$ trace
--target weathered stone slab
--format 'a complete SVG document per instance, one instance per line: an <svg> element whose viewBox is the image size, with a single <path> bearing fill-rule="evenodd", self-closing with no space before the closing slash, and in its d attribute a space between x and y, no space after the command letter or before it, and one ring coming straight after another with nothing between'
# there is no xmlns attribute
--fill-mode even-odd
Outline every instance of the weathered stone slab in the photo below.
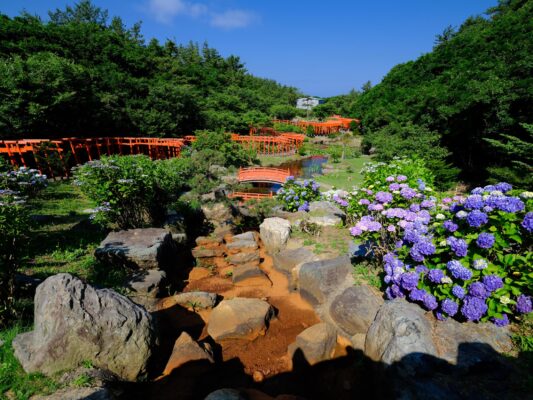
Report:
<svg viewBox="0 0 533 400"><path fill-rule="evenodd" d="M193 257L198 258L205 258L220 257L224 255L224 251L223 248L219 247L213 247L209 248L201 247L197 247L191 250Z"/></svg>
<svg viewBox="0 0 533 400"><path fill-rule="evenodd" d="M212 308L216 305L217 299L217 294L213 293L198 291L191 292L185 292L174 295L174 301L178 304L185 307L190 307L206 309Z"/></svg>
<svg viewBox="0 0 533 400"><path fill-rule="evenodd" d="M163 287L166 277L165 271L152 269L136 273L127 280L126 287L130 289L135 296L142 296L154 298L158 296L161 288Z"/></svg>
<svg viewBox="0 0 533 400"><path fill-rule="evenodd" d="M268 252L275 253L284 248L290 236L291 226L290 222L284 219L276 217L271 218L266 218L260 226L260 236Z"/></svg>
<svg viewBox="0 0 533 400"><path fill-rule="evenodd" d="M243 339L254 340L256 337L265 333L267 329L267 325L274 313L270 304L263 300L248 298L235 298L230 300L224 300L215 307L212 312L208 322L207 331L212 338L216 341L227 339Z"/></svg>
<svg viewBox="0 0 533 400"><path fill-rule="evenodd" d="M233 267L232 281L234 285L239 286L258 286L271 285L271 282L264 272L256 265L252 264L245 264L237 266Z"/></svg>
<svg viewBox="0 0 533 400"><path fill-rule="evenodd" d="M292 358L296 350L300 349L310 365L313 365L319 362L331 359L333 357L335 349L337 336L334 328L326 323L319 323L306 329L297 336L295 342L289 346L288 351L290 357Z"/></svg>
<svg viewBox="0 0 533 400"><path fill-rule="evenodd" d="M147 228L145 229L134 229L115 232L111 232L95 251L95 257L101 261L117 267L124 267L139 269L161 269L165 270L172 266L175 261L176 251L176 246L171 234L167 230L158 228Z"/></svg>
<svg viewBox="0 0 533 400"><path fill-rule="evenodd" d="M329 312L332 319L342 330L352 336L358 334L366 334L378 311L383 303L383 299L379 296L369 287L364 285L349 287L341 294L334 299L330 307Z"/></svg>
<svg viewBox="0 0 533 400"><path fill-rule="evenodd" d="M250 252L242 252L232 255L228 256L227 261L231 264L237 265L244 264L252 262L258 262L260 259L259 251L254 251Z"/></svg>
<svg viewBox="0 0 533 400"><path fill-rule="evenodd" d="M211 349L201 345L193 340L189 334L184 331L178 338L175 343L170 357L165 367L163 374L166 375L170 374L173 370L189 362L196 361L206 361L210 363L215 363Z"/></svg>

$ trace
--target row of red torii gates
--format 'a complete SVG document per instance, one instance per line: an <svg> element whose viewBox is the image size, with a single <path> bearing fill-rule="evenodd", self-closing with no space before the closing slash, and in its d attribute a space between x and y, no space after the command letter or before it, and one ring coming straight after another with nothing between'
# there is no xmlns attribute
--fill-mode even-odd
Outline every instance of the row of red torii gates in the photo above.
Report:
<svg viewBox="0 0 533 400"><path fill-rule="evenodd" d="M183 147L189 145L196 140L196 136L186 136L182 138L159 138L125 137L77 138L0 140L0 155L7 159L12 165L20 167L34 167L47 174L51 177L60 176L68 176L71 166L98 159L103 155L114 155L143 154L147 155L152 159L165 159L179 156ZM230 135L233 141L260 154L282 156L294 154L304 142L305 135L294 133L283 133L276 136Z"/></svg>

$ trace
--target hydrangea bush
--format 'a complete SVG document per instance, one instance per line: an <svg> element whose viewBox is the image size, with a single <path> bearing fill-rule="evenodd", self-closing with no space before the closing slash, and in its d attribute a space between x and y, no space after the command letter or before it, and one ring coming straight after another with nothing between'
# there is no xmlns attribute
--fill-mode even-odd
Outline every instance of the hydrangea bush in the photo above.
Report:
<svg viewBox="0 0 533 400"><path fill-rule="evenodd" d="M5 190L11 190L16 192L22 196L34 197L43 189L47 186L47 176L42 174L37 169L30 169L26 167L21 167L14 170L8 170L0 173L0 189Z"/></svg>
<svg viewBox="0 0 533 400"><path fill-rule="evenodd" d="M435 313L438 319L452 317L461 321L491 321L500 326L506 325L513 316L532 312L531 295L533 279L532 262L533 201L530 194L526 192L519 197L510 195L511 187L507 182L474 189L469 196L435 197L424 182L419 181L416 186L410 185L403 176L391 175L384 178L387 190L362 189L350 201L349 209L357 215L354 226L350 230L351 234L361 240L367 241L374 260L383 265L387 299L404 297Z"/></svg>
<svg viewBox="0 0 533 400"><path fill-rule="evenodd" d="M319 200L321 196L319 189L320 185L313 180L296 181L294 176L289 176L286 181L277 192L277 198L282 204L284 209L288 211L309 211L309 203L312 201Z"/></svg>

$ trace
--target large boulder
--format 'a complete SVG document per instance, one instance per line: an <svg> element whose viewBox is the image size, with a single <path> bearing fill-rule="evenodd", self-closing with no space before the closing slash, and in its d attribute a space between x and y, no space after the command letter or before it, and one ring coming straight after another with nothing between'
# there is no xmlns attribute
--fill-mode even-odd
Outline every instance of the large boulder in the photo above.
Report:
<svg viewBox="0 0 533 400"><path fill-rule="evenodd" d="M311 251L303 246L295 249L285 249L281 251L273 256L273 263L275 268L285 273L289 278L290 285L294 287L297 283L298 270L304 263L318 260L317 256Z"/></svg>
<svg viewBox="0 0 533 400"><path fill-rule="evenodd" d="M47 279L38 287L35 295L34 330L17 336L13 341L14 353L26 372L40 372L50 375L62 370L76 368L83 360L90 360L96 367L108 370L125 380L132 381L146 372L146 367L156 337L152 317L145 309L135 304L127 298L109 289L96 289L69 274L58 274Z"/></svg>
<svg viewBox="0 0 533 400"><path fill-rule="evenodd" d="M173 350L164 370L163 374L166 375L170 374L173 370L189 362L198 361L206 361L210 363L214 363L213 353L209 347L203 346L194 341L188 333L184 332L183 331L174 344Z"/></svg>
<svg viewBox="0 0 533 400"><path fill-rule="evenodd" d="M326 323L319 323L306 329L297 336L295 342L290 345L288 349L288 353L292 358L298 349L301 350L305 358L310 365L313 365L319 362L331 359L333 357L337 341L337 335L335 329Z"/></svg>
<svg viewBox="0 0 533 400"><path fill-rule="evenodd" d="M309 203L309 222L314 223L321 226L334 226L341 225L345 221L346 217L346 213L336 206L330 202L326 201L317 201Z"/></svg>
<svg viewBox="0 0 533 400"><path fill-rule="evenodd" d="M232 237L231 242L227 243L226 246L230 251L235 252L242 250L254 250L258 248L258 244L257 243L256 238L253 232L249 231Z"/></svg>
<svg viewBox="0 0 533 400"><path fill-rule="evenodd" d="M161 269L166 270L172 266L175 261L176 251L176 245L172 237L171 233L164 229L156 228L148 228L144 229L135 229L112 232L103 240L95 251L95 257L105 263L115 266L132 268L137 269Z"/></svg>
<svg viewBox="0 0 533 400"><path fill-rule="evenodd" d="M255 251L246 252L242 252L235 254L227 256L227 260L230 264L239 265L251 263L255 263L258 264L260 260L260 255L259 250L255 250Z"/></svg>
<svg viewBox="0 0 533 400"><path fill-rule="evenodd" d="M276 217L271 218L267 218L260 224L260 236L268 252L275 253L284 248L290 236L291 226L290 222L284 219Z"/></svg>
<svg viewBox="0 0 533 400"><path fill-rule="evenodd" d="M346 289L338 296L334 299L330 306L329 313L333 321L345 332L352 336L358 334L366 334L378 311L383 303L383 299L379 296L369 287L364 284L359 286L351 286Z"/></svg>
<svg viewBox="0 0 533 400"><path fill-rule="evenodd" d="M237 286L243 286L247 287L256 286L269 286L272 284L270 280L267 276L258 266L253 263L235 266L233 269L232 278L232 283Z"/></svg>
<svg viewBox="0 0 533 400"><path fill-rule="evenodd" d="M253 340L260 335L264 334L267 328L268 322L274 314L273 308L265 301L259 299L247 298L235 298L228 300L223 300L218 306L214 308L209 319L207 330L208 334L216 341L227 339L244 339Z"/></svg>
<svg viewBox="0 0 533 400"><path fill-rule="evenodd" d="M235 211L231 206L221 202L219 203L211 203L203 205L201 208L208 223L210 223L217 231L226 230L230 230L234 227L235 223Z"/></svg>
<svg viewBox="0 0 533 400"><path fill-rule="evenodd" d="M402 299L397 299L385 302L378 312L375 319L368 330L365 345L365 354L373 360L390 365L397 363L401 365L400 372L405 375L415 375L417 372L428 369L427 360L437 356L437 351L433 342L431 324L426 318L422 309L417 305L409 303Z"/></svg>
<svg viewBox="0 0 533 400"><path fill-rule="evenodd" d="M335 258L305 263L300 267L298 274L298 282L300 293L304 299L308 300L312 305L323 304L328 300L329 296L343 286L353 284L351 274L352 266L348 255Z"/></svg>
<svg viewBox="0 0 533 400"><path fill-rule="evenodd" d="M136 273L129 277L126 283L126 287L131 290L133 296L138 296L149 297L154 298L158 296L165 283L166 277L165 271L153 269L150 270L142 271Z"/></svg>
<svg viewBox="0 0 533 400"><path fill-rule="evenodd" d="M178 304L184 307L198 309L208 309L212 308L216 305L217 299L217 294L213 293L198 291L193 291L191 292L185 292L177 294L173 297L173 301Z"/></svg>

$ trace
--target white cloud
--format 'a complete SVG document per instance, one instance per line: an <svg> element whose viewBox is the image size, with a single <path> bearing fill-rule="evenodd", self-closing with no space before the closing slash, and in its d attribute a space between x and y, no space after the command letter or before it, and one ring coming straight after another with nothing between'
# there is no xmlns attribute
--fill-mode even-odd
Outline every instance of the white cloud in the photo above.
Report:
<svg viewBox="0 0 533 400"><path fill-rule="evenodd" d="M241 28L246 27L253 23L257 18L256 14L248 11L242 10L229 10L224 12L220 13L213 14L211 18L211 25L217 27L226 29L230 29Z"/></svg>
<svg viewBox="0 0 533 400"><path fill-rule="evenodd" d="M181 0L149 0L149 10L159 22L169 23L175 17L179 15L185 15L191 17L198 17L207 13L208 9L204 4L198 3L192 3Z"/></svg>

